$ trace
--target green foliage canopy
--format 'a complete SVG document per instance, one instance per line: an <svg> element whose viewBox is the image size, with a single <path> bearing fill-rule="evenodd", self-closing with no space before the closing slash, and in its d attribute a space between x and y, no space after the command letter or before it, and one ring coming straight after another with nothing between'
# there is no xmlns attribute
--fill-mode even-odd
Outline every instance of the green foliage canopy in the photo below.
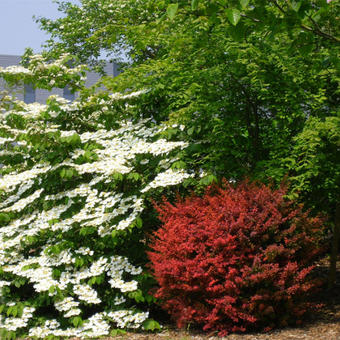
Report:
<svg viewBox="0 0 340 340"><path fill-rule="evenodd" d="M245 1L208 1L204 0L182 1L127 0L113 1L81 0L81 7L64 1L58 1L61 10L66 16L57 20L37 19L43 29L52 35L46 46L50 55L58 55L65 50L79 57L81 61L95 65L102 51L106 51L114 60L120 61L125 72L115 79L104 79L103 83L110 89L119 90L148 88L150 99L140 103L141 112L160 121L169 120L170 124L186 124L186 130L181 135L193 145L188 149L190 161L218 175L238 178L250 172L256 176L262 173L264 168L273 164L275 159L286 157L295 136L302 130L308 116L323 117L335 115L339 104L338 79L339 25L336 19L339 15L339 5L336 1L314 0L289 1L281 0L265 1L261 0ZM122 61L118 54L123 50L127 52L128 60Z"/></svg>

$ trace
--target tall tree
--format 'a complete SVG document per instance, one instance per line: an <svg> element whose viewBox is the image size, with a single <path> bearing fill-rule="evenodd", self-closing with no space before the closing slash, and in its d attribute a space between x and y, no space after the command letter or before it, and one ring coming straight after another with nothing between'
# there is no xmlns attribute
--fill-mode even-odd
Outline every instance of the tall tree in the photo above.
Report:
<svg viewBox="0 0 340 340"><path fill-rule="evenodd" d="M121 64L125 71L119 78L104 80L105 85L111 90L118 90L147 88L153 100L140 105L144 115L151 115L157 120L169 120L173 123L186 125L185 135L194 144L193 153L200 155L194 159L198 165L205 166L217 174L237 177L255 170L261 173L265 164L286 154L294 136L301 131L307 118L311 116L323 117L334 115L339 103L337 88L339 63L337 57L339 45L337 17L339 13L339 4L323 0L311 1L258 0L216 1L197 0L176 2L147 0L142 1L130 0L82 0L80 6L64 1L57 1L65 17L55 20L37 19L43 29L52 35L46 46L51 56L67 51L79 57L80 61L95 65L103 51L117 61L122 61L118 53L125 50L129 59Z"/></svg>

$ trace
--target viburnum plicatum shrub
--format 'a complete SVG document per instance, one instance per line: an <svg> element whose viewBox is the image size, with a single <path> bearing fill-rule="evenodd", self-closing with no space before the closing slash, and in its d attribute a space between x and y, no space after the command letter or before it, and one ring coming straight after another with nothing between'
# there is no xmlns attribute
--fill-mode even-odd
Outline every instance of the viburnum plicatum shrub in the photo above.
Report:
<svg viewBox="0 0 340 340"><path fill-rule="evenodd" d="M154 235L149 256L154 275L160 286L154 295L162 301L162 306L176 321L179 327L189 324L197 324L207 331L218 331L221 336L229 333L257 329L269 329L277 325L284 325L300 321L302 317L313 305L309 300L309 296L317 286L317 282L310 277L314 261L319 253L322 239L322 219L310 217L308 213L303 211L302 207L284 199L286 191L283 187L275 191L268 186L250 183L246 181L236 186L224 182L223 187L210 187L202 197L191 196L172 205L167 201L155 206L163 225Z"/></svg>
<svg viewBox="0 0 340 340"><path fill-rule="evenodd" d="M0 295L0 323L1 339L25 336L36 338L73 336L82 337L96 337L109 334L111 328L154 328L157 324L148 318L147 304L141 302L152 303L154 299L148 292L147 281L150 275L142 269L142 254L145 244L141 214L145 207L144 201L147 197L192 178L193 174L172 166L187 144L179 141L168 141L159 137L166 127L155 126L150 120L133 121L121 118L132 106L142 92L126 94L92 93L88 91L77 100L71 103L57 96L51 96L45 105L36 103L26 104L7 95L3 96L0 102ZM38 71L30 82L41 85L48 83L44 71L40 80ZM15 83L18 72L13 68L1 70L8 80L13 72ZM54 86L65 86L64 81L55 81ZM68 72L63 64L61 72ZM19 72L26 73L21 67ZM32 75L28 67L27 74Z"/></svg>

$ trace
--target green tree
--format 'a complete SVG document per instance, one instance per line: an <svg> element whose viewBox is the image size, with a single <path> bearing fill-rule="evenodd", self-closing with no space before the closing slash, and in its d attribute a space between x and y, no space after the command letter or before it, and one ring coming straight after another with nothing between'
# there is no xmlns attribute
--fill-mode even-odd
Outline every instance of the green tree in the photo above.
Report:
<svg viewBox="0 0 340 340"><path fill-rule="evenodd" d="M339 104L337 88L338 78L338 26L336 18L339 13L339 5L335 2L319 1L184 1L82 0L80 6L58 0L60 10L66 15L58 20L37 19L43 29L52 35L47 45L50 56L57 55L65 50L79 57L80 61L95 65L102 50L117 61L121 61L117 54L121 50L127 51L128 61L121 63L125 71L119 78L103 80L104 84L111 90L119 90L148 88L150 99L140 103L140 112L159 121L169 120L171 124L186 124L185 136L192 144L192 160L216 174L238 178L251 171L261 173L265 162L284 155L294 136L301 131L308 116L323 117L333 115Z"/></svg>
<svg viewBox="0 0 340 340"><path fill-rule="evenodd" d="M290 178L292 186L292 196L297 195L301 197L311 208L319 212L322 211L333 217L331 223L333 230L333 238L331 256L330 273L329 282L330 286L334 285L336 273L336 262L337 258L340 233L340 130L340 117L328 117L324 120L314 118L310 118L307 122L302 132L295 137L293 146L290 157L282 160L286 171L288 170L291 176Z"/></svg>

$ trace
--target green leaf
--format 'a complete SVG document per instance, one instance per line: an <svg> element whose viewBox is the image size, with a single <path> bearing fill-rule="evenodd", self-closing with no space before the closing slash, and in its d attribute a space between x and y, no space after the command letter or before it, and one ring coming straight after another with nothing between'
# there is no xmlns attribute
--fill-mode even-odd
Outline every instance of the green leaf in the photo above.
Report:
<svg viewBox="0 0 340 340"><path fill-rule="evenodd" d="M4 222L6 223L10 221L10 217L6 214L4 213L0 213L0 223Z"/></svg>
<svg viewBox="0 0 340 340"><path fill-rule="evenodd" d="M76 327L82 324L82 318L78 316L75 317L71 319L73 320L71 321L74 326Z"/></svg>
<svg viewBox="0 0 340 340"><path fill-rule="evenodd" d="M104 277L101 275L99 276L97 276L96 279L95 283L100 284L104 281Z"/></svg>
<svg viewBox="0 0 340 340"><path fill-rule="evenodd" d="M112 176L114 180L120 181L123 180L124 177L121 173L115 172Z"/></svg>
<svg viewBox="0 0 340 340"><path fill-rule="evenodd" d="M186 163L183 161L177 161L173 163L171 167L173 169L185 169L186 167Z"/></svg>
<svg viewBox="0 0 340 340"><path fill-rule="evenodd" d="M132 172L128 174L127 178L131 180L138 181L141 177L138 173L134 172Z"/></svg>
<svg viewBox="0 0 340 340"><path fill-rule="evenodd" d="M153 330L159 329L157 330L161 329L160 324L156 321L152 319L150 319L146 320L143 324L143 328L146 330L155 331Z"/></svg>
<svg viewBox="0 0 340 340"><path fill-rule="evenodd" d="M167 14L170 20L173 20L175 18L178 8L178 3L174 4L170 4L167 8Z"/></svg>
<svg viewBox="0 0 340 340"><path fill-rule="evenodd" d="M217 182L217 178L213 175L208 175L204 177L200 180L200 184L205 185L209 185L213 183L213 182Z"/></svg>
<svg viewBox="0 0 340 340"><path fill-rule="evenodd" d="M194 127L190 127L187 132L189 136L193 134L195 130L195 128Z"/></svg>
<svg viewBox="0 0 340 340"><path fill-rule="evenodd" d="M79 232L79 235L84 236L89 235L95 233L95 228L91 227L82 227Z"/></svg>
<svg viewBox="0 0 340 340"><path fill-rule="evenodd" d="M142 228L143 223L141 218L139 217L137 217L135 221L136 227L138 228Z"/></svg>
<svg viewBox="0 0 340 340"><path fill-rule="evenodd" d="M291 4L292 9L296 12L298 12L302 4L302 2L300 1L292 1Z"/></svg>
<svg viewBox="0 0 340 340"><path fill-rule="evenodd" d="M245 9L246 9L248 5L250 0L240 0L240 4L244 10Z"/></svg>
<svg viewBox="0 0 340 340"><path fill-rule="evenodd" d="M89 282L87 282L89 286L91 286L96 283L96 279L97 278L93 277L92 278L87 281Z"/></svg>
<svg viewBox="0 0 340 340"><path fill-rule="evenodd" d="M63 137L59 140L61 140L61 142L68 144L72 146L75 146L81 144L81 140L79 135L76 133L72 135L67 137Z"/></svg>
<svg viewBox="0 0 340 340"><path fill-rule="evenodd" d="M90 161L92 157L92 152L88 150L86 150L83 156L87 161Z"/></svg>
<svg viewBox="0 0 340 340"><path fill-rule="evenodd" d="M227 30L227 31L230 36L231 37L236 41L241 43L246 35L246 32L247 28L241 21L237 26L232 26L231 24Z"/></svg>
<svg viewBox="0 0 340 340"><path fill-rule="evenodd" d="M146 302L150 304L157 301L156 300L154 297L155 296L150 295L146 295L145 298Z"/></svg>
<svg viewBox="0 0 340 340"><path fill-rule="evenodd" d="M111 336L114 337L121 335L125 335L127 332L125 330L119 329L113 329L110 333Z"/></svg>
<svg viewBox="0 0 340 340"><path fill-rule="evenodd" d="M198 8L199 0L192 0L191 2L191 6L192 10L197 10Z"/></svg>
<svg viewBox="0 0 340 340"><path fill-rule="evenodd" d="M48 291L51 295L52 294L55 292L56 288L55 286L51 286Z"/></svg>
<svg viewBox="0 0 340 340"><path fill-rule="evenodd" d="M13 312L16 307L17 306L12 306L8 308L6 314L8 315L6 316L14 315Z"/></svg>
<svg viewBox="0 0 340 340"><path fill-rule="evenodd" d="M75 262L75 266L78 267L82 267L84 265L84 261L83 258L78 258L80 257L76 258Z"/></svg>
<svg viewBox="0 0 340 340"><path fill-rule="evenodd" d="M146 301L145 300L145 299L141 290L139 288L138 290L131 292L128 294L128 297L135 300L137 303L142 302Z"/></svg>
<svg viewBox="0 0 340 340"><path fill-rule="evenodd" d="M235 9L228 9L226 10L226 14L228 19L232 25L236 26L239 21L241 17L241 15L240 11L234 8Z"/></svg>
<svg viewBox="0 0 340 340"><path fill-rule="evenodd" d="M63 178L65 177L66 169L62 169L60 172L60 177Z"/></svg>
<svg viewBox="0 0 340 340"><path fill-rule="evenodd" d="M18 281L14 281L14 284L16 288L20 288L21 287L21 283Z"/></svg>
<svg viewBox="0 0 340 340"><path fill-rule="evenodd" d="M46 338L46 340L54 340L57 338L53 335L48 335Z"/></svg>
<svg viewBox="0 0 340 340"><path fill-rule="evenodd" d="M15 318L18 314L18 310L17 306L13 306L12 313L12 314Z"/></svg>
<svg viewBox="0 0 340 340"><path fill-rule="evenodd" d="M74 169L67 169L65 172L65 177L69 179L73 177L75 173L73 170Z"/></svg>

